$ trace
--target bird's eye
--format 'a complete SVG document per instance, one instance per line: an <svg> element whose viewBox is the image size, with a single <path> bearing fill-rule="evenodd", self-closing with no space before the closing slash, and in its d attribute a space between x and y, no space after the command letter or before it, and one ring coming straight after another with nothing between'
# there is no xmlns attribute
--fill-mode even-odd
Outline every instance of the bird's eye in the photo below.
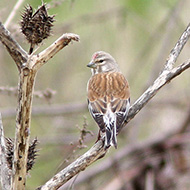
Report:
<svg viewBox="0 0 190 190"><path fill-rule="evenodd" d="M101 59L103 60L99 60L100 64L101 63L105 60Z"/></svg>

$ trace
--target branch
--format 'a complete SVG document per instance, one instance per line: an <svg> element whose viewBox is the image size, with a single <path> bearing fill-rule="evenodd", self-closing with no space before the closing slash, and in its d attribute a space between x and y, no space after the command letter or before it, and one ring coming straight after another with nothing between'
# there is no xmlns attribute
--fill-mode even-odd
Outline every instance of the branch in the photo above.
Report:
<svg viewBox="0 0 190 190"><path fill-rule="evenodd" d="M0 24L0 40L6 47L9 53L14 60L19 70L19 74L18 97L18 104L16 118L16 127L14 147L14 153L13 166L12 170L13 174L11 184L11 189L14 190L18 189L23 190L25 189L27 169L27 161L29 144L30 132L31 115L33 95L35 80L37 72L41 66L45 63L63 48L69 44L72 40L79 41L79 36L74 34L65 34L61 37L49 47L45 50L37 55L28 55L11 36L9 32L5 29L1 22Z"/></svg>
<svg viewBox="0 0 190 190"><path fill-rule="evenodd" d="M49 105L33 106L32 111L32 116L35 117L43 116L46 117L52 117L56 116L63 115L78 113L82 113L87 111L87 104L85 103L75 102L77 103L58 104L60 105L54 104ZM169 106L179 109L183 109L183 105L187 102L183 101L179 101L179 99L173 99L169 98L167 99L156 101L154 101L154 103L148 105L152 108L155 108L162 107L167 104ZM11 118L15 117L16 111L14 107L10 107L8 108L4 108L0 109L1 112L4 119L7 118ZM35 91L34 92L34 97L38 97ZM45 91L42 91L42 95L43 93ZM6 92L9 93L9 92L10 91Z"/></svg>
<svg viewBox="0 0 190 190"><path fill-rule="evenodd" d="M184 71L190 67L190 61L188 61L173 69L172 69L174 64L176 61L181 51L188 39L190 35L190 25L188 25L188 26L171 52L165 64L164 70L163 71L154 82L153 85L148 88L135 103L131 106L127 120L123 125L121 128L125 127L128 122L135 117L135 116L151 99L162 87L173 79ZM92 148L79 158L64 169L51 178L50 180L40 187L39 186L38 190L55 190L57 189L64 184L70 179L81 171L85 170L88 166L94 162L100 157L106 154L106 153L103 147L103 143L100 139Z"/></svg>
<svg viewBox="0 0 190 190"><path fill-rule="evenodd" d="M85 175L82 175L78 177L76 182L75 185L77 185L83 183L87 181L91 181L93 179L97 177L95 176L101 175L106 172L110 172L110 169L115 169L115 165L116 163L120 163L122 159L126 158L126 161L122 164L125 165L125 171L126 173L130 173L131 169L134 167L142 168L140 166L145 158L148 158L152 160L153 155L159 155L163 153L165 154L169 151L168 148L171 149L176 147L177 146L183 146L189 142L190 133L177 135L179 136L176 139L172 136L177 133L177 130L171 130L171 131L164 135L160 135L147 140L144 142L137 143L125 146L125 147L120 150L113 156L106 159L86 172L85 171ZM142 172L139 171L139 174L135 173L133 177L135 177ZM65 184L65 188L66 190L69 185L70 184ZM130 177L125 179L129 182L130 181L131 181ZM120 167L123 171L124 168L121 165ZM151 162L147 162L148 165Z"/></svg>
<svg viewBox="0 0 190 190"><path fill-rule="evenodd" d="M155 96L159 89L163 87L163 86L169 82L174 78L179 75L184 71L190 67L190 60L188 60L188 61L171 70L172 71L166 71L166 70L160 74L158 78L154 81L153 85L148 88L138 99L133 105L134 106L131 106L128 117L123 126L123 127L133 118L134 118L137 113L148 103L151 98Z"/></svg>
<svg viewBox="0 0 190 190"><path fill-rule="evenodd" d="M139 166L142 162L141 158L139 158L139 155L145 155L146 159L148 156L151 160L154 154L161 156L159 155L163 153L167 153L169 151L168 148L176 147L180 147L184 150L184 145L188 142L189 142L190 133L187 133L190 126L190 110L188 107L187 113L184 119L183 120L181 125L174 129L172 129L165 134L160 134L155 137L155 135L149 139L143 142L127 145L125 147L118 151L118 153L113 156L106 159L86 172L85 171L85 175L82 175L78 177L76 182L75 185L91 180L97 176L108 171L109 171L109 173L111 168L115 169L114 168L115 163L121 163L122 158L126 158L126 162L122 165L125 165L126 171L130 173L131 168L131 164L136 160L139 160L139 164L134 163L135 167L140 168ZM65 188L69 186L70 185L66 183ZM146 155L148 153L150 156ZM137 175L141 174L139 173L139 171ZM122 168L123 170L123 167L119 167ZM131 181L130 179L127 180Z"/></svg>
<svg viewBox="0 0 190 190"><path fill-rule="evenodd" d="M41 106L34 106L32 109L32 116L37 116L35 117L42 116L51 116L51 117L60 115L76 113L80 113L86 111L87 111L87 104L85 103L67 103L69 104L64 104L56 105L58 104L53 105ZM16 112L15 109L16 108L3 108L5 109L0 109L3 116L3 118L8 118L15 117Z"/></svg>
<svg viewBox="0 0 190 190"><path fill-rule="evenodd" d="M10 190L11 184L11 175L12 175L11 171L8 167L6 157L6 148L4 136L3 126L2 122L1 113L0 114L0 177L1 185L3 190Z"/></svg>
<svg viewBox="0 0 190 190"><path fill-rule="evenodd" d="M0 23L0 41L4 44L7 49L7 50L15 62L18 68L19 68L23 65L22 64L27 62L28 56L27 52L21 48L21 47L13 38L8 30L6 29L5 28L1 22Z"/></svg>
<svg viewBox="0 0 190 190"><path fill-rule="evenodd" d="M47 182L46 183L46 184L41 187L37 188L39 190L56 190L74 176L81 171L85 170L86 168L87 167L94 162L99 158L105 155L106 151L104 149L104 144L102 140L99 140L92 148L83 155L80 157L75 161L57 174Z"/></svg>
<svg viewBox="0 0 190 190"><path fill-rule="evenodd" d="M69 33L65 33L67 34L64 34L51 45L43 51L41 53L37 54L37 60L35 60L34 65L34 69L38 69L43 65L57 53L63 48L66 46L73 40L78 42L79 40L79 36L75 34Z"/></svg>
<svg viewBox="0 0 190 190"><path fill-rule="evenodd" d="M57 92L49 88L46 89L42 91L34 91L34 97L38 98L42 98L48 100L50 100L53 96L53 95L57 94L55 93ZM17 88L19 87L0 87L0 95L1 93L3 94L17 96L18 93Z"/></svg>
<svg viewBox="0 0 190 190"><path fill-rule="evenodd" d="M18 0L10 14L7 19L4 25L6 28L8 27L15 15L17 11L23 2L25 0Z"/></svg>
<svg viewBox="0 0 190 190"><path fill-rule="evenodd" d="M190 36L190 24L189 24L186 29L181 36L173 49L171 50L170 55L169 55L164 67L163 71L167 70L171 70L173 67L178 58L180 53L181 53L181 51L188 40Z"/></svg>

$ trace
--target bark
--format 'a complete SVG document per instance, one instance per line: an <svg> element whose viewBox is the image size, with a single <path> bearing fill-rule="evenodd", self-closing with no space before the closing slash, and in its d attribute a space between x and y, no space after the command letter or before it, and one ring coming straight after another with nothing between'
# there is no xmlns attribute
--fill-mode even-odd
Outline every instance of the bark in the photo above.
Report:
<svg viewBox="0 0 190 190"><path fill-rule="evenodd" d="M27 52L24 50L22 48L14 39L13 37L12 39L10 32L7 30L5 28L1 22L0 23L0 40L6 48L9 53L15 62L18 68L21 68L22 64L27 62L28 56Z"/></svg>

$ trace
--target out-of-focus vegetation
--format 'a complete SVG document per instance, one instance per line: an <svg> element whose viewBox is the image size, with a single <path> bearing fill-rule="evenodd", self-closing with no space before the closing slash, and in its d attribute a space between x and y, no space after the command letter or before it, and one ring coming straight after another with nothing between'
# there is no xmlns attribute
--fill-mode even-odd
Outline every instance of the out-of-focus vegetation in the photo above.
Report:
<svg viewBox="0 0 190 190"><path fill-rule="evenodd" d="M37 52L41 51L51 44L56 39L64 33L71 32L80 35L80 43L75 43L65 48L60 52L43 67L38 74L35 87L36 91L43 91L49 88L57 92L52 98L48 99L34 97L33 106L49 106L80 103L82 104L86 103L86 85L88 80L91 75L90 71L86 66L90 60L93 53L98 50L103 50L110 53L117 60L123 73L128 79L131 89L131 102L133 103L152 82L158 75L164 64L168 54L189 22L190 1L164 0L157 1L147 0L59 0L44 1L49 8L48 12L52 15L55 14L56 21L53 30L53 34L49 39L45 40ZM27 182L27 189L30 190L44 183L54 174L87 150L96 140L98 129L88 111L86 105L86 109L82 109L80 112L57 115L37 116L32 116L31 137L33 139L37 136L40 142L39 148L40 150L39 156ZM118 144L119 148L138 142L145 140L156 135L160 135L182 124L188 110L190 97L190 81L189 70L175 80L170 84L166 85L157 95L120 134ZM1 43L0 48L0 87L16 87L18 82L18 74L16 66L4 47ZM0 92L0 111L2 112L3 122L6 136L10 137L14 137L15 125L15 116L10 117L6 110L15 110L17 105L17 98L10 93ZM25 0L9 26L8 29L25 50L29 51L29 45L20 32L19 24L21 13L25 5L30 4L33 8L37 8L42 3L38 0ZM4 23L12 10L16 0L10 0L8 1L0 0L0 20ZM77 148L80 135L80 129L84 125L85 117L88 124L87 129L93 132L94 136L87 134L84 142L87 148L81 149ZM105 174L96 184L96 189L103 189L106 185L114 176L113 174ZM189 58L189 41L178 59L178 63L182 63ZM104 159L112 155L117 154L117 151L112 148ZM91 189L87 185L83 186L74 187L77 189ZM79 176L86 175L84 170ZM101 160L96 163L100 164Z"/></svg>

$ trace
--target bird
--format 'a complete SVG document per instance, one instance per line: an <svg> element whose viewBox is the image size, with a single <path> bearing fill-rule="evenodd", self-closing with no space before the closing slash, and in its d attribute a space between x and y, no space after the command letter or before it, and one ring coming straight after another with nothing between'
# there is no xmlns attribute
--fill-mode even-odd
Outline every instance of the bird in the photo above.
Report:
<svg viewBox="0 0 190 190"><path fill-rule="evenodd" d="M88 108L90 113L99 127L98 141L101 137L105 137L104 146L105 150L112 146L114 146L117 150L117 135L120 130L122 125L126 119L129 111L130 105L130 88L128 82L124 76L121 72L117 63L113 57L109 53L102 51L96 51L92 56L92 60L88 63L87 67L91 68L92 75L89 80L87 84L87 94Z"/></svg>

